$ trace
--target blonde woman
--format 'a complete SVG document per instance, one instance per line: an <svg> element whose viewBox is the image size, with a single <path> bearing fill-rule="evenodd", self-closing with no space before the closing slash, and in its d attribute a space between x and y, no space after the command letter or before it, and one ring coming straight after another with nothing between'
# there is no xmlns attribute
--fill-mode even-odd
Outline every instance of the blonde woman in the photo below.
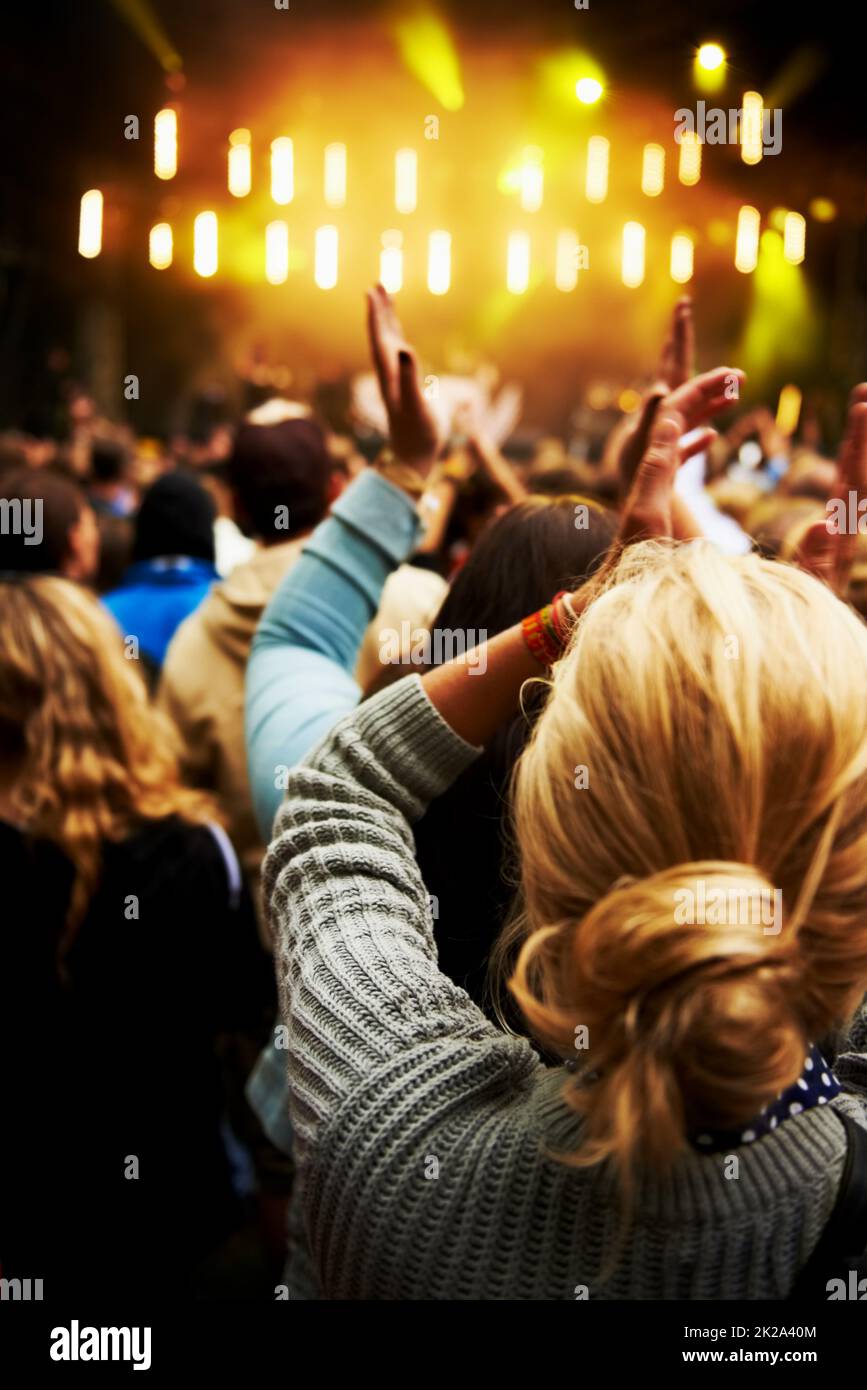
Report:
<svg viewBox="0 0 867 1390"><path fill-rule="evenodd" d="M241 899L237 861L207 799L181 786L168 725L151 709L135 660L127 660L112 620L90 595L65 579L6 575L0 583L0 850L4 900L1 969L6 1132L0 1250L4 1275L44 1276L48 1298L79 1290L149 1285L158 1278L161 1290L189 1288L193 1269L237 1219L229 1166L220 1131L222 1103L215 1047L219 1036L269 1005L269 967L258 951L249 905Z"/></svg>
<svg viewBox="0 0 867 1390"><path fill-rule="evenodd" d="M867 1027L857 1017L867 980L867 631L831 590L809 574L752 556L725 559L704 541L678 547L657 541L628 549L591 599L592 583L488 643L484 674L458 661L398 683L345 718L293 775L265 871L279 955L301 1197L316 1279L326 1297L530 1299L787 1297L832 1218L852 1134L867 1126ZM516 710L522 684L555 662L549 700L519 766L513 795L524 909L499 961L532 1035L564 1065L544 1065L528 1040L498 1031L437 967L435 926L413 853L412 825ZM672 490L684 420L665 405L631 489L620 530L623 543L672 535ZM863 488L867 457L867 406L854 406L844 469ZM804 551L815 571L843 578L835 537L814 533ZM822 1040L852 1028L833 1069Z"/></svg>

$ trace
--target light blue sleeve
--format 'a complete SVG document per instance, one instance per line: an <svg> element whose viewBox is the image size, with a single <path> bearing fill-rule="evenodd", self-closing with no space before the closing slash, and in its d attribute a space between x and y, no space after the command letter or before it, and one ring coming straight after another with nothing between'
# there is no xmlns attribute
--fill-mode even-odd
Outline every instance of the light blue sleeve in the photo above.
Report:
<svg viewBox="0 0 867 1390"><path fill-rule="evenodd" d="M408 496L369 469L352 483L336 502L329 517L315 529L295 566L288 572L265 610L253 642L246 678L246 743L252 796L259 828L267 841L283 792L283 770L292 767L358 702L360 691L352 675L367 626L379 607L383 587L390 573L413 552L420 532L419 518Z"/></svg>

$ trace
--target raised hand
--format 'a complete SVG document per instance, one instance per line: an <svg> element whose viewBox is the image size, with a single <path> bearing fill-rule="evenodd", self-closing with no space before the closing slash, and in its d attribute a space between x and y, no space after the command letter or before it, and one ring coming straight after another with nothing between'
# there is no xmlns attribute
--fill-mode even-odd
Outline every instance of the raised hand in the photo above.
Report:
<svg viewBox="0 0 867 1390"><path fill-rule="evenodd" d="M671 391L684 384L695 374L695 338L691 299L685 295L675 305L669 334L663 346L658 373L660 381Z"/></svg>
<svg viewBox="0 0 867 1390"><path fill-rule="evenodd" d="M836 483L828 503L828 515L809 527L802 540L795 557L796 563L823 581L841 597L847 590L857 548L858 532L862 512L867 512L867 383L861 383L851 393L845 433L838 456Z"/></svg>
<svg viewBox="0 0 867 1390"><path fill-rule="evenodd" d="M367 291L368 327L372 358L388 418L391 447L398 460L422 471L429 469L435 460L441 444L436 419L423 393L417 357L407 340L397 315L392 299L380 284Z"/></svg>

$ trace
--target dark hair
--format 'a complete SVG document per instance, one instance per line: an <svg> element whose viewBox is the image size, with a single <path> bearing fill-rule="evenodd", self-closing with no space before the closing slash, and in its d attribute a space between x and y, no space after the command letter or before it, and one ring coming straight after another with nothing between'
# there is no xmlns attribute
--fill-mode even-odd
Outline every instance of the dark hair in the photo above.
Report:
<svg viewBox="0 0 867 1390"><path fill-rule="evenodd" d="M245 422L238 429L229 463L229 479L240 509L239 521L255 534L266 540L287 540L315 526L324 517L328 504L328 489L331 466L323 431L310 419L292 419L271 425L256 425ZM288 509L288 524L284 529L277 526L280 507Z"/></svg>
<svg viewBox="0 0 867 1390"><path fill-rule="evenodd" d="M214 526L216 507L212 497L190 473L176 472L161 477L146 492L135 521L135 534L132 561L142 561L169 556L184 556L213 562L215 553Z"/></svg>
<svg viewBox="0 0 867 1390"><path fill-rule="evenodd" d="M87 503L83 491L68 478L48 468L35 469L25 467L4 472L0 478L0 498L12 503L41 502L41 543L25 545L26 536L0 529L0 571L27 573L61 573L69 556L69 532L79 521Z"/></svg>
<svg viewBox="0 0 867 1390"><path fill-rule="evenodd" d="M548 601L559 589L575 587L594 572L612 541L617 525L616 517L593 500L575 494L556 497L531 496L502 513L483 532L452 585L434 622L437 628L482 628L492 637L516 623Z"/></svg>
<svg viewBox="0 0 867 1390"><path fill-rule="evenodd" d="M510 858L503 831L506 787L513 767L541 707L541 699L531 699L523 713L501 729L481 758L441 797L434 801L416 828L417 853L423 878L438 907L437 936L441 968L481 1004L486 1005L486 961L507 915L511 899L508 870ZM456 578L432 626L437 629L484 629L489 639L541 607L560 589L578 587L599 566L616 533L617 518L598 504L578 495L555 498L531 497L509 509L488 526Z"/></svg>
<svg viewBox="0 0 867 1390"><path fill-rule="evenodd" d="M126 476L129 460L129 453L125 446L114 440L98 439L93 442L91 450L91 477L94 482L103 483L113 483L122 481Z"/></svg>

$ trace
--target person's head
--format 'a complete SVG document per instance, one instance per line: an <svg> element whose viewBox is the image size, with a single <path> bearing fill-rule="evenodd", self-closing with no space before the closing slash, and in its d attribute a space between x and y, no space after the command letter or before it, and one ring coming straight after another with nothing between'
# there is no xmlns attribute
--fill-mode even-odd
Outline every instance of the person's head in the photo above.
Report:
<svg viewBox="0 0 867 1390"><path fill-rule="evenodd" d="M210 495L194 476L183 471L162 476L146 492L136 517L133 562L140 562L159 558L185 557L207 561L213 564L215 551L214 530L216 506Z"/></svg>
<svg viewBox="0 0 867 1390"><path fill-rule="evenodd" d="M867 987L867 631L858 618L817 581L796 569L752 555L731 560L704 543L674 549L650 543L626 551L605 593L590 605L555 673L548 701L516 772L514 809L525 913L498 943L498 969L507 969L511 950L521 943L510 986L532 1031L548 1048L579 1063L565 1095L586 1122L577 1163L613 1159L626 1179L638 1160L664 1169L695 1130L738 1131L800 1076L809 1045L846 1023Z"/></svg>
<svg viewBox="0 0 867 1390"><path fill-rule="evenodd" d="M490 637L506 629L550 600L562 588L573 588L592 574L606 553L618 528L615 515L581 494L553 497L531 496L507 509L485 528L452 584L435 621L435 627L484 629Z"/></svg>
<svg viewBox="0 0 867 1390"><path fill-rule="evenodd" d="M99 878L102 842L121 838L144 822L176 814L195 823L215 818L208 798L180 787L173 729L150 704L136 662L126 659L116 627L95 598L78 586L49 576L25 576L0 581L0 766L3 770L3 795L16 821L35 836L50 839L64 850L76 870L68 927L77 927Z"/></svg>
<svg viewBox="0 0 867 1390"><path fill-rule="evenodd" d="M119 441L108 438L98 438L93 441L91 448L91 464L90 469L91 483L100 487L111 487L121 485L127 480L130 467L130 455L128 449Z"/></svg>
<svg viewBox="0 0 867 1390"><path fill-rule="evenodd" d="M238 428L228 466L228 475L236 503L237 519L243 528L267 544L280 543L311 530L324 516L333 498L333 474L324 434L315 422L306 418L291 418L265 425L244 421Z"/></svg>
<svg viewBox="0 0 867 1390"><path fill-rule="evenodd" d="M62 475L47 469L20 468L6 472L0 478L0 572L27 573L53 573L78 582L90 582L96 575L99 558L99 536L94 513L78 485Z"/></svg>

